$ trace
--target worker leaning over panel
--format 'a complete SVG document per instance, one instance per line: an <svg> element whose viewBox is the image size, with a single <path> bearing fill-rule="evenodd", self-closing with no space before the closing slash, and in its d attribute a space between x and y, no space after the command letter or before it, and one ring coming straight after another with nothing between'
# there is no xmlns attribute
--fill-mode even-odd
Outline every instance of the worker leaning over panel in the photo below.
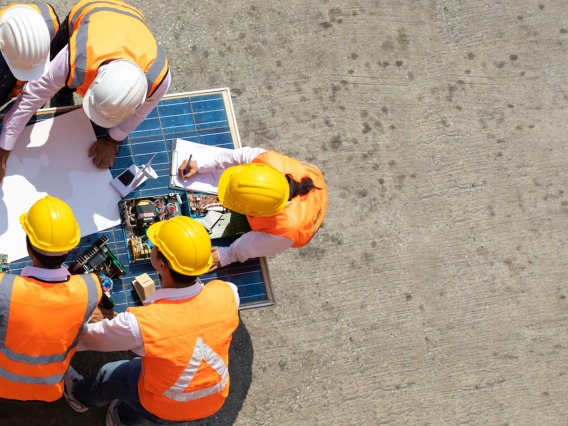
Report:
<svg viewBox="0 0 568 426"><path fill-rule="evenodd" d="M110 404L107 416L107 425L161 424L173 421L189 421L210 416L222 407L229 391L228 355L232 334L239 324L238 314L239 296L235 285L218 280L203 284L198 277L209 269L212 263L210 238L204 227L192 218L180 216L168 220L157 222L148 228L147 234L152 244L151 263L161 277L161 289L157 290L145 301L146 306L130 308L113 319L90 324L81 335L78 350L117 351L131 350L140 357L106 364L94 375L85 379L70 367L65 379L65 396L74 411L83 412L89 408Z"/></svg>
<svg viewBox="0 0 568 426"><path fill-rule="evenodd" d="M142 12L123 2L114 0L98 1L83 0L76 4L62 23L51 45L51 63L45 75L36 80L28 82L24 90L6 116L0 136L0 183L5 176L7 159L18 137L33 114L62 89L69 89L83 97L83 109L90 120L101 127L109 129L108 135L94 142L87 153L98 168L107 168L113 165L119 145L145 118L155 107L170 86L170 76L167 58L149 29Z"/></svg>
<svg viewBox="0 0 568 426"><path fill-rule="evenodd" d="M316 165L294 159L274 151L268 151L261 148L244 148L221 153L213 160L207 160L200 162L199 158L190 162L188 173L186 160L179 166L178 173L181 179L186 179L198 173L222 169L226 169L221 176L218 187L219 199L223 206L238 213L245 214L252 230L239 238L229 247L216 247L212 248L213 258L213 266L211 270L237 261L243 262L250 258L278 254L291 247L300 248L307 244L319 229L325 216L328 200L328 193L322 172Z"/></svg>
<svg viewBox="0 0 568 426"><path fill-rule="evenodd" d="M0 58L0 106L20 94L26 81L40 78L48 70L50 55L50 43L59 28L59 20L53 8L46 3L22 4L14 3L0 9L0 49L2 54Z"/></svg>
<svg viewBox="0 0 568 426"><path fill-rule="evenodd" d="M54 401L62 396L64 388L64 375L76 350L79 334L98 304L102 294L98 278L94 275L72 275L62 265L69 251L76 247L80 238L80 229L69 206L61 200L48 195L35 203L28 212L19 217L26 235L27 249L33 265L25 267L19 276L8 274L0 274L0 399Z"/></svg>

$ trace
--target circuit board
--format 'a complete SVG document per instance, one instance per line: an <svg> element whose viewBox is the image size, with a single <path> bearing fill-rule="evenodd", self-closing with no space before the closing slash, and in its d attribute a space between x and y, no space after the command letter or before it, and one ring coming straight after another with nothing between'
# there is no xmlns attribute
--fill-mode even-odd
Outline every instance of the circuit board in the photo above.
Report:
<svg viewBox="0 0 568 426"><path fill-rule="evenodd" d="M8 255L4 254L0 254L0 273L10 273L10 268L8 260Z"/></svg>
<svg viewBox="0 0 568 426"><path fill-rule="evenodd" d="M147 230L149 226L157 222L182 215L182 200L179 193L169 193L169 194L126 199L119 201L119 208L122 228L126 244L129 263L133 263L150 258L150 253L153 246L147 236Z"/></svg>
<svg viewBox="0 0 568 426"><path fill-rule="evenodd" d="M110 308L114 307L115 303L111 295L114 284L114 280L122 278L127 271L114 254L108 249L107 244L110 240L104 234L77 258L71 262L68 268L72 274L78 274L93 273L97 275L102 286L103 294L100 305L105 308Z"/></svg>
<svg viewBox="0 0 568 426"><path fill-rule="evenodd" d="M203 225L208 231L211 240L228 237L236 237L251 230L245 215L240 214L230 211L222 206L217 195L195 192L190 192L187 194L189 209L189 216L195 219Z"/></svg>

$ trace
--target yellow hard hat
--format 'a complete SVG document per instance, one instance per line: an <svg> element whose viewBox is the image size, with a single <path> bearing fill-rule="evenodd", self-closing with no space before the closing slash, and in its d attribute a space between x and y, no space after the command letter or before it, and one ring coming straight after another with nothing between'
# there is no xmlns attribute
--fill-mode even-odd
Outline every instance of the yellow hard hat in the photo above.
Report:
<svg viewBox="0 0 568 426"><path fill-rule="evenodd" d="M208 271L212 265L211 242L207 231L200 223L195 220L185 216L178 216L171 219L157 222L150 226L147 231L147 235L150 240L160 251L168 261L171 268L182 275L196 276L200 275Z"/></svg>
<svg viewBox="0 0 568 426"><path fill-rule="evenodd" d="M289 183L283 173L270 165L264 164L251 163L229 167L222 174L219 180L218 191L220 202L227 208L239 213L251 216L273 216L284 208L289 199L290 191Z"/></svg>
<svg viewBox="0 0 568 426"><path fill-rule="evenodd" d="M29 211L20 216L20 222L29 239L32 246L40 253L53 256L57 256L67 253L77 245L80 239L80 229L71 209L65 202L57 198L48 195L33 204Z"/></svg>

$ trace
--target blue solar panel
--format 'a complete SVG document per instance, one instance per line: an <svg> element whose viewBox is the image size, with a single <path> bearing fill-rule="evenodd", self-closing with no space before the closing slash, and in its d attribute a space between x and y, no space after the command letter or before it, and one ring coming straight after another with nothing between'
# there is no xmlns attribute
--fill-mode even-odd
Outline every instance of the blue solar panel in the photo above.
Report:
<svg viewBox="0 0 568 426"><path fill-rule="evenodd" d="M132 164L143 165L156 153L152 166L158 175L158 179L150 179L124 198L135 198L162 195L174 192L180 194L184 199L184 192L168 188L169 180L172 141L178 138L186 139L203 144L228 148L235 148L240 146L228 88L210 91L169 95L163 98L158 105L144 121L120 146L111 174L115 177ZM148 260L144 260L129 264L126 244L121 226L116 226L100 233L84 236L77 247L68 255L67 264L71 262L87 249L102 235L108 237L107 247L127 269L127 273L120 279L115 279L111 297L116 302L115 311L122 312L129 306L137 306L141 304L131 284L135 277L146 272L160 288L160 279ZM271 305L273 301L267 265L265 258L256 258L246 262L233 264L201 277L204 282L219 279L234 283L239 289L242 309ZM26 266L30 265L30 259L26 258L10 265L11 272L17 274ZM53 110L39 111L30 123L38 122L53 117ZM235 238L213 239L213 245L228 246ZM98 136L103 135L105 131L95 126L95 132Z"/></svg>

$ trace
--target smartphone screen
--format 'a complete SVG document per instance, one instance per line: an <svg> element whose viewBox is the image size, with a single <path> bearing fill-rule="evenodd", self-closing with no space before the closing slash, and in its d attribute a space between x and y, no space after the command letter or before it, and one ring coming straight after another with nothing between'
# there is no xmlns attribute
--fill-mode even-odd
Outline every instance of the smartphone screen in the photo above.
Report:
<svg viewBox="0 0 568 426"><path fill-rule="evenodd" d="M128 186L133 180L135 175L129 170L126 170L118 176L119 181L125 186Z"/></svg>

